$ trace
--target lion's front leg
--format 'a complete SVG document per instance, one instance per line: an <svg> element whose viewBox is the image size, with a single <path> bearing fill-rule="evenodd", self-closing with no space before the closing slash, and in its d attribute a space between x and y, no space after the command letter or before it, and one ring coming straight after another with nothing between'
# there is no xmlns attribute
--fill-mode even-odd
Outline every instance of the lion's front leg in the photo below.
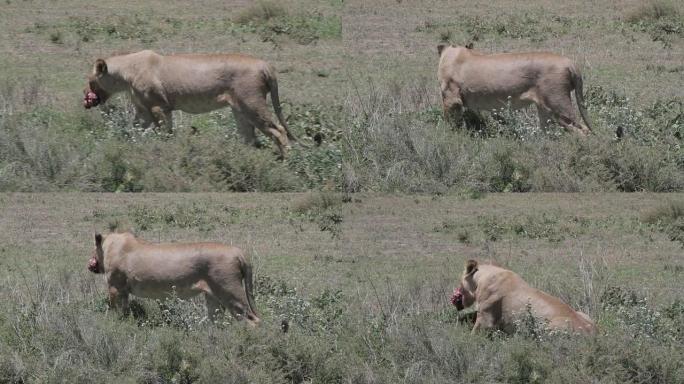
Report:
<svg viewBox="0 0 684 384"><path fill-rule="evenodd" d="M478 310L477 318L471 332L473 335L482 330L494 330L495 324L493 316L485 311Z"/></svg>
<svg viewBox="0 0 684 384"><path fill-rule="evenodd" d="M462 125L463 121L463 109L464 111L463 101L460 94L460 89L452 82L448 84L445 84L442 88L441 94L442 98L444 119L449 122L458 126Z"/></svg>
<svg viewBox="0 0 684 384"><path fill-rule="evenodd" d="M118 288L110 285L109 290L109 303L110 307L120 312L122 315L127 316L129 313L129 295L127 291Z"/></svg>
<svg viewBox="0 0 684 384"><path fill-rule="evenodd" d="M172 111L170 110L164 109L161 107L157 106L150 109L153 116L155 125L159 128L163 127L167 134L173 134L173 128Z"/></svg>

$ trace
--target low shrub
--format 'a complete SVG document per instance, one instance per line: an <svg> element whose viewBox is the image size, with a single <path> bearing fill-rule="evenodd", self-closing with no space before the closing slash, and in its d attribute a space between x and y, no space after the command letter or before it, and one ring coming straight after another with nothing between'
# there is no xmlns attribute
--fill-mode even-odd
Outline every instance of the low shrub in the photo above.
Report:
<svg viewBox="0 0 684 384"><path fill-rule="evenodd" d="M658 230L667 234L671 241L676 241L680 243L684 246L684 202L678 201L669 201L643 214L641 220L652 225Z"/></svg>
<svg viewBox="0 0 684 384"><path fill-rule="evenodd" d="M287 36L300 44L310 44L320 39L333 38L340 38L342 30L341 19L337 16L329 16L317 11L311 11L291 14L277 3L268 1L259 1L243 10L235 19L236 23L243 25L252 26L264 41L276 42L276 37L280 35Z"/></svg>

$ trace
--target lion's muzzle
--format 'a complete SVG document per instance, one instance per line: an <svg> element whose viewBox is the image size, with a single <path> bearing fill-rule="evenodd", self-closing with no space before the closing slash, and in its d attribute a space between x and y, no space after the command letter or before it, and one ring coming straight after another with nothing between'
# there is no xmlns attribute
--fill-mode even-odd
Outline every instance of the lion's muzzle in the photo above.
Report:
<svg viewBox="0 0 684 384"><path fill-rule="evenodd" d="M89 109L96 106L100 104L100 99L98 95L94 92L91 90L86 90L84 96L83 104L86 109Z"/></svg>
<svg viewBox="0 0 684 384"><path fill-rule="evenodd" d="M463 300L463 294L461 289L460 287L455 289L450 301L451 301L451 304L455 306L459 311L463 309L464 309Z"/></svg>
<svg viewBox="0 0 684 384"><path fill-rule="evenodd" d="M91 257L88 262L88 267L87 265L88 270L94 273L98 274L102 272L98 261L95 257Z"/></svg>

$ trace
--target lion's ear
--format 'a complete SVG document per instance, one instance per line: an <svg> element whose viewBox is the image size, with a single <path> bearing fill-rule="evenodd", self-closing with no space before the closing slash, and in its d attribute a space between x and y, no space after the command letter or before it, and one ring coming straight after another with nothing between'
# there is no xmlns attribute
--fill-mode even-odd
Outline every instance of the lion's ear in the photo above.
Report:
<svg viewBox="0 0 684 384"><path fill-rule="evenodd" d="M106 62L102 59L97 59L94 67L96 76L97 75L102 75L107 74L108 70Z"/></svg>
<svg viewBox="0 0 684 384"><path fill-rule="evenodd" d="M474 43L472 42L470 42L466 44L465 47L466 48L470 50L473 49L474 45Z"/></svg>
<svg viewBox="0 0 684 384"><path fill-rule="evenodd" d="M438 56L441 56L442 52L447 46L447 44L441 43L442 44L438 44L437 47Z"/></svg>
<svg viewBox="0 0 684 384"><path fill-rule="evenodd" d="M102 244L103 238L101 234L97 233L95 235L95 243L97 248L100 249L102 248Z"/></svg>
<svg viewBox="0 0 684 384"><path fill-rule="evenodd" d="M471 260L473 259L466 261L466 265L465 272L466 270L466 275L471 275L477 271L478 269L478 262L475 260Z"/></svg>

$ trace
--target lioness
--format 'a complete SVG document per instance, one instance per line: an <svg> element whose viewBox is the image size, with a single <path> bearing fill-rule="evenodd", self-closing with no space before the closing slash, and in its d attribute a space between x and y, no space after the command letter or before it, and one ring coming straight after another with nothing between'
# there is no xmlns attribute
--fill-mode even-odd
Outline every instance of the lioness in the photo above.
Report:
<svg viewBox="0 0 684 384"><path fill-rule="evenodd" d="M472 332L474 333L481 329L492 330L501 330L511 334L515 329L515 321L529 309L533 315L547 322L548 328L591 334L595 333L596 329L594 324L586 314L574 310L558 298L531 287L517 274L509 270L490 264L480 264L474 260L469 260L466 264L460 284L455 291L451 300L459 311L477 304L477 317Z"/></svg>
<svg viewBox="0 0 684 384"><path fill-rule="evenodd" d="M239 248L216 243L182 243L150 244L130 233L112 233L103 237L100 233L95 235L95 248L87 266L91 272L104 274L108 285L110 306L127 314L129 310L128 294L146 298L163 298L173 294L181 298L189 298L201 293L205 294L208 317L213 320L218 311L228 308L232 315L238 319L244 319L251 325L256 326L260 321L256 313L252 293L252 269Z"/></svg>
<svg viewBox="0 0 684 384"><path fill-rule="evenodd" d="M179 110L190 113L202 113L230 106L233 112L240 133L248 144L256 144L255 129L259 129L276 143L280 152L280 157L284 158L289 139L295 141L286 124L280 105L275 70L267 62L242 54L186 54L162 56L150 50L144 50L139 52L96 60L92 71L87 80L88 84L84 92L84 107L88 109L105 102L114 94L120 92L128 92L136 110L135 119L146 127L153 123L158 127L164 126L168 133L172 132L172 110ZM275 113L280 123L274 121L268 108L266 95L270 92Z"/></svg>
<svg viewBox="0 0 684 384"><path fill-rule="evenodd" d="M579 71L572 61L566 57L549 53L524 53L482 54L468 47L440 45L437 48L440 59L438 69L438 74L445 117L461 121L464 106L474 111L498 109L510 102L511 108L521 108L531 104L536 104L541 127L545 128L551 117L567 130L577 132L583 135L588 134L591 130L583 98L582 79ZM586 125L577 121L570 94L574 90L580 113Z"/></svg>

